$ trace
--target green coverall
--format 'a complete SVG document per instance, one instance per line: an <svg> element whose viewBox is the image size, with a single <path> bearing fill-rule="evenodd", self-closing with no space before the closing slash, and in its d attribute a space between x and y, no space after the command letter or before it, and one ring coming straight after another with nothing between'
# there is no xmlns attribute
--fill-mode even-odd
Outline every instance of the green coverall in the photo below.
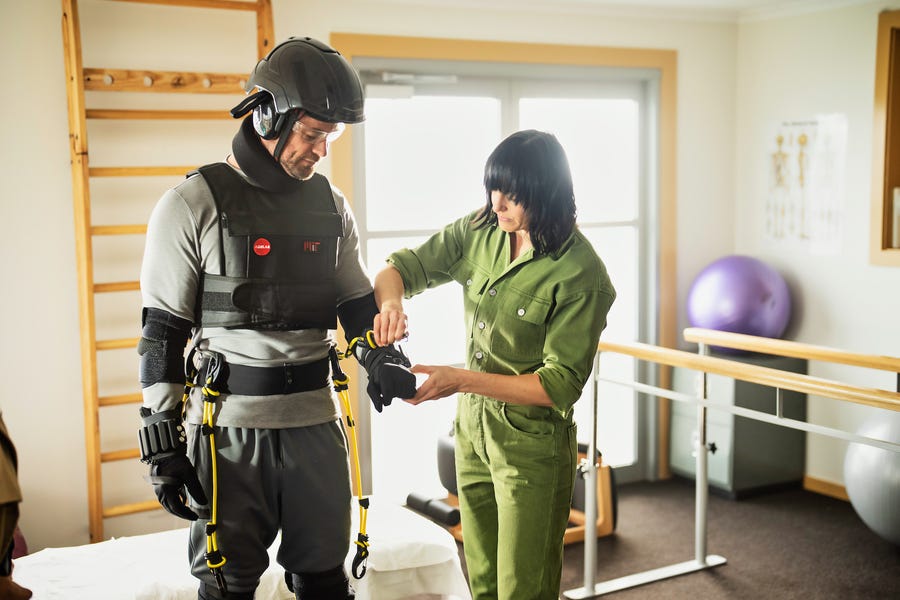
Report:
<svg viewBox="0 0 900 600"><path fill-rule="evenodd" d="M604 265L588 241L577 228L557 252L543 255L528 250L511 263L508 235L493 225L474 227L475 212L447 226L416 249L403 249L387 259L401 273L407 298L444 283L456 281L463 286L468 370L509 375L535 373L554 404L553 408L516 405L469 393L459 395L455 431L455 457L466 563L474 600L501 599L518 600L558 598L562 565L563 541L574 486L577 446L573 408L590 374L595 349L615 294Z"/></svg>

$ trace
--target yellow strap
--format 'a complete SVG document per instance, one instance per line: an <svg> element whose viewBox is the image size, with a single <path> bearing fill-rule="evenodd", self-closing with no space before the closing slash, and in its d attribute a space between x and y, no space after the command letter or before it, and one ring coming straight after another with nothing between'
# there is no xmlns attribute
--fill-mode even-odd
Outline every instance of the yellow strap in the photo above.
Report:
<svg viewBox="0 0 900 600"><path fill-rule="evenodd" d="M215 403L206 401L203 404L203 425L207 426L210 446L212 486L211 511L211 517L209 521L211 532L207 534L207 553L218 552L217 532L215 528L217 521L217 507L218 491L216 447L214 433L214 423ZM213 569L222 567L226 562L225 556L221 554L221 561L214 565L210 560L206 560L208 568ZM204 386L203 393L207 396L218 396L219 392Z"/></svg>

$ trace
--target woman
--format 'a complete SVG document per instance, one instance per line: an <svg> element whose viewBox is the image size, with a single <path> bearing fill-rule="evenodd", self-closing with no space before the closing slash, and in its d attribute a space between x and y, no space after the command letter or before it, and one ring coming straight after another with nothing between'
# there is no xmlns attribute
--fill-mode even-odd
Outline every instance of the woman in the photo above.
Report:
<svg viewBox="0 0 900 600"><path fill-rule="evenodd" d="M553 134L531 130L517 132L500 143L487 160L484 173L485 207L452 223L417 248L397 251L388 258L388 266L375 277L375 293L381 312L373 321L378 344L392 343L407 333L402 301L434 286L455 280L463 286L467 348L467 369L416 364L412 371L429 375L409 402L413 404L459 394L455 426L455 457L466 563L473 599L558 599L564 538L573 491L577 450L573 406L588 379L596 346L615 293L601 260L575 224L576 211L571 175L565 152Z"/></svg>

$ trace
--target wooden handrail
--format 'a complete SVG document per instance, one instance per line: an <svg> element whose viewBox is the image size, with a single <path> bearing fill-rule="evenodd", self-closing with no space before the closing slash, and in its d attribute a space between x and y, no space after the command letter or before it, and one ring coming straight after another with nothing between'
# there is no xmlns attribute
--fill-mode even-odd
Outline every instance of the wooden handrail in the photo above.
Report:
<svg viewBox="0 0 900 600"><path fill-rule="evenodd" d="M900 373L900 358L887 356L852 353L827 347L796 342L701 328L689 327L684 330L685 341L748 351L836 363Z"/></svg>
<svg viewBox="0 0 900 600"><path fill-rule="evenodd" d="M679 367L725 376L771 387L795 391L811 395L822 396L889 410L900 411L900 393L872 388L865 388L816 377L714 357L700 355L693 353L634 342L624 343L609 342L601 340L598 345L598 351L622 354L668 366Z"/></svg>

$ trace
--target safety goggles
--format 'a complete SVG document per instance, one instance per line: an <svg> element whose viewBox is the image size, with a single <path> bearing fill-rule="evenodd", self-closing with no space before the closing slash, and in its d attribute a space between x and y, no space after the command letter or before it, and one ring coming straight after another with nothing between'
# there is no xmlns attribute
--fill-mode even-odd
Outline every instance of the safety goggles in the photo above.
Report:
<svg viewBox="0 0 900 600"><path fill-rule="evenodd" d="M303 142L313 146L317 145L323 141L329 144L335 141L343 132L345 128L345 123L336 123L335 129L331 131L325 131L309 126L298 119L293 123L292 130L299 135Z"/></svg>

